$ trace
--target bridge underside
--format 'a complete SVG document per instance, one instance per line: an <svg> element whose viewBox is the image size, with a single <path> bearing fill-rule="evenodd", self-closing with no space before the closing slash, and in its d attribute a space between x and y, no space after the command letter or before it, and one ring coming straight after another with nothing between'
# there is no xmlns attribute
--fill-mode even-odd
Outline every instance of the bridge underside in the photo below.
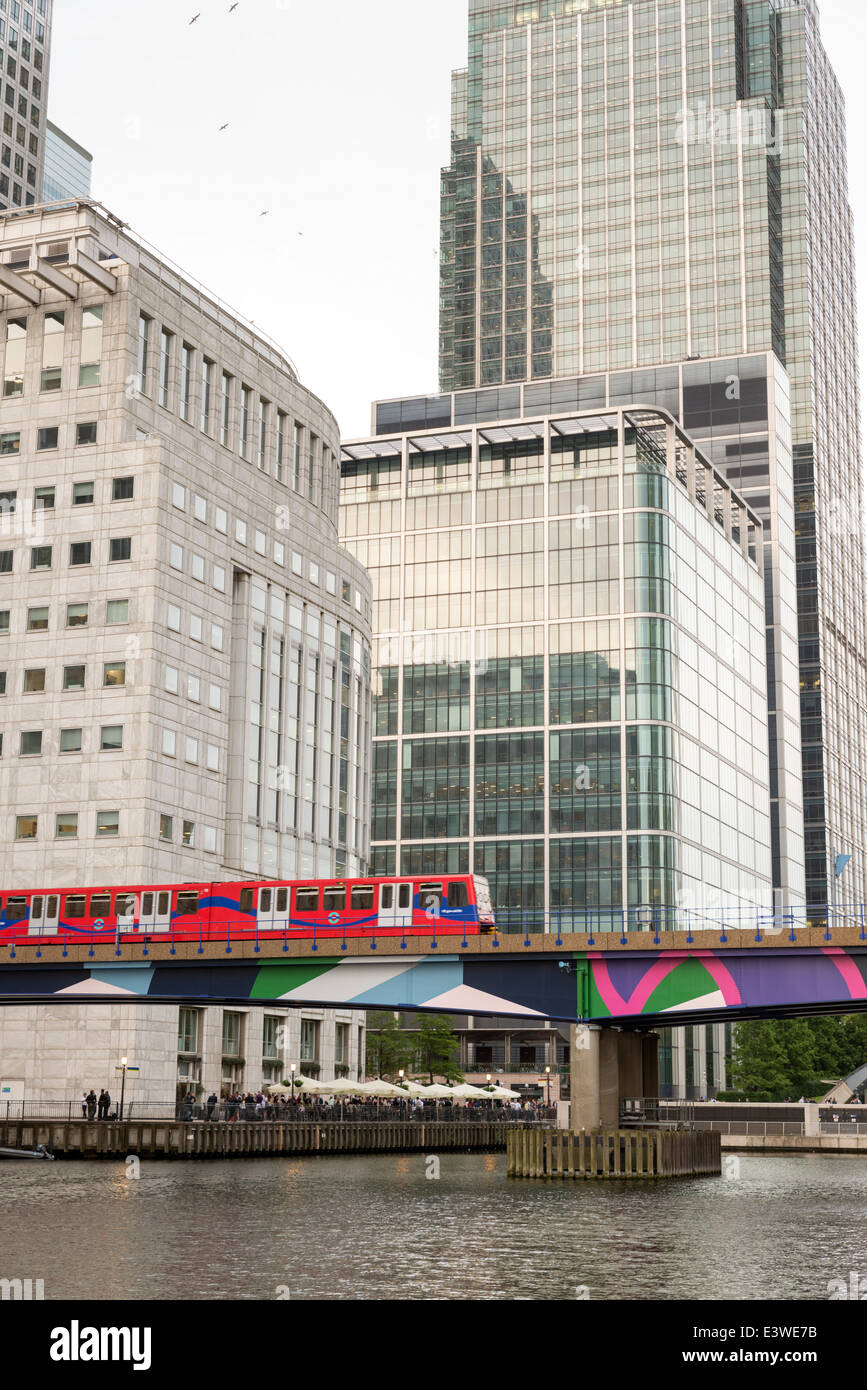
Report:
<svg viewBox="0 0 867 1390"><path fill-rule="evenodd" d="M88 958L82 949L77 960L64 957L58 947L44 947L38 961L31 953L0 963L0 1005L49 1000L55 1003L157 1001L165 1003L228 1002L438 1012L481 1016L536 1017L647 1030L665 1025L861 1011L867 1007L867 943L840 945L737 944L669 949L653 947L569 950L512 950L501 948L451 954L361 955L276 956L239 951L234 957L170 959L155 945L144 960L142 943L124 944L121 959Z"/></svg>

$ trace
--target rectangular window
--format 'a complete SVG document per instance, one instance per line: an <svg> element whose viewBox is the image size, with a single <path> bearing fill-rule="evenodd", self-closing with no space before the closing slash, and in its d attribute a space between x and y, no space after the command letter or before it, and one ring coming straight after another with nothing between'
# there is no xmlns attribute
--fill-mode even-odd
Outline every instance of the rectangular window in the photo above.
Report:
<svg viewBox="0 0 867 1390"><path fill-rule="evenodd" d="M89 445L95 445L97 442L97 422L94 421L90 422L80 422L76 424L76 446Z"/></svg>
<svg viewBox="0 0 867 1390"><path fill-rule="evenodd" d="M192 376L194 349L185 342L182 347L181 362L181 381L180 414L181 418L186 421L190 421L192 386Z"/></svg>
<svg viewBox="0 0 867 1390"><path fill-rule="evenodd" d="M276 480L281 483L284 481L285 469L286 433L287 417L283 412L277 411L277 427L275 473Z"/></svg>
<svg viewBox="0 0 867 1390"><path fill-rule="evenodd" d="M104 672L103 687L116 687L125 685L126 662L109 662L104 664Z"/></svg>
<svg viewBox="0 0 867 1390"><path fill-rule="evenodd" d="M158 402L161 407L168 409L170 406L173 341L173 335L163 327L160 337L160 358Z"/></svg>
<svg viewBox="0 0 867 1390"><path fill-rule="evenodd" d="M131 558L131 537L124 537L122 538L110 538L109 561L111 563L123 561L129 561Z"/></svg>
<svg viewBox="0 0 867 1390"><path fill-rule="evenodd" d="M60 749L61 753L68 752L80 752L82 749L82 728L73 728L71 729L62 729L60 733Z"/></svg>
<svg viewBox="0 0 867 1390"><path fill-rule="evenodd" d="M36 488L34 492L34 511L47 510L53 510L55 506L55 487L42 487Z"/></svg>
<svg viewBox="0 0 867 1390"><path fill-rule="evenodd" d="M293 457L293 489L297 491L301 491L301 478L304 430L302 425L295 423L294 428Z"/></svg>
<svg viewBox="0 0 867 1390"><path fill-rule="evenodd" d="M79 542L70 544L70 566L85 566L91 564L91 542Z"/></svg>
<svg viewBox="0 0 867 1390"><path fill-rule="evenodd" d="M175 730L164 729L162 735L162 752L164 756L172 758L176 757L177 737Z"/></svg>
<svg viewBox="0 0 867 1390"><path fill-rule="evenodd" d="M267 455L268 403L260 397L259 403L257 460L258 468L264 471L266 467Z"/></svg>
<svg viewBox="0 0 867 1390"><path fill-rule="evenodd" d="M142 313L139 320L138 359L137 364L137 383L140 394L148 397L149 353L151 322L150 318Z"/></svg>
<svg viewBox="0 0 867 1390"><path fill-rule="evenodd" d="M27 325L27 318L9 318L6 327L6 347L4 377L4 397L23 395L24 381Z"/></svg>
<svg viewBox="0 0 867 1390"><path fill-rule="evenodd" d="M31 551L31 557L30 566L31 570L41 570L50 569L52 564L52 546L42 546L40 547L34 547Z"/></svg>
<svg viewBox="0 0 867 1390"><path fill-rule="evenodd" d="M194 494L194 516L197 521L207 523L207 503L206 499L197 494Z"/></svg>
<svg viewBox="0 0 867 1390"><path fill-rule="evenodd" d="M58 446L59 434L58 427L46 427L37 430L37 451L55 450Z"/></svg>
<svg viewBox="0 0 867 1390"><path fill-rule="evenodd" d="M33 840L37 838L38 826L38 816L16 816L16 840Z"/></svg>
<svg viewBox="0 0 867 1390"><path fill-rule="evenodd" d="M48 630L49 622L49 609L46 607L35 607L28 610L27 631L44 631Z"/></svg>
<svg viewBox="0 0 867 1390"><path fill-rule="evenodd" d="M170 815L164 814L160 814L159 838L163 840L171 841L173 837L173 819Z"/></svg>
<svg viewBox="0 0 867 1390"><path fill-rule="evenodd" d="M250 412L252 392L247 386L241 386L241 407L239 451L241 457L245 459L249 458L249 444Z"/></svg>
<svg viewBox="0 0 867 1390"><path fill-rule="evenodd" d="M88 605L85 601L78 603L71 603L67 605L66 616L66 627L84 627L88 625Z"/></svg>
<svg viewBox="0 0 867 1390"><path fill-rule="evenodd" d="M85 688L85 668L82 664L73 666L68 666L64 668L63 689L77 691Z"/></svg>
<svg viewBox="0 0 867 1390"><path fill-rule="evenodd" d="M183 485L177 483L173 483L172 488L172 505L181 511L185 510L186 504L186 491Z"/></svg>
<svg viewBox="0 0 867 1390"><path fill-rule="evenodd" d="M4 610L0 609L0 633L4 634L8 634L10 629L10 610Z"/></svg>
<svg viewBox="0 0 867 1390"><path fill-rule="evenodd" d="M126 623L129 619L129 599L117 599L115 600L108 600L106 606L106 624L113 624Z"/></svg>
<svg viewBox="0 0 867 1390"><path fill-rule="evenodd" d="M96 834L98 838L116 836L119 834L119 810L98 812L96 820Z"/></svg>
<svg viewBox="0 0 867 1390"><path fill-rule="evenodd" d="M42 744L43 736L42 731L22 731L20 738L20 754L23 756L34 756L41 755L42 751Z"/></svg>
<svg viewBox="0 0 867 1390"><path fill-rule="evenodd" d="M186 847L194 847L195 827L193 822L185 820L182 823L182 844ZM189 910L196 911L198 906L196 898L196 907ZM179 904L180 900L182 895L179 894Z"/></svg>
<svg viewBox="0 0 867 1390"><path fill-rule="evenodd" d="M94 500L94 483L92 480L73 484L72 505L75 506L92 504Z"/></svg>
<svg viewBox="0 0 867 1390"><path fill-rule="evenodd" d="M12 432L8 433L0 433L0 455L17 455L20 451L20 432Z"/></svg>
<svg viewBox="0 0 867 1390"><path fill-rule="evenodd" d="M123 749L123 726L103 726L101 729L101 740L100 745L101 751L110 751Z"/></svg>
<svg viewBox="0 0 867 1390"><path fill-rule="evenodd" d="M222 376L221 393L221 417L220 436L221 444L225 447L230 447L231 435L231 409L232 377L224 372Z"/></svg>
<svg viewBox="0 0 867 1390"><path fill-rule="evenodd" d="M171 567L182 572L184 563L183 548L175 543L170 544L170 553L169 562Z"/></svg>
<svg viewBox="0 0 867 1390"><path fill-rule="evenodd" d="M13 571L13 562L14 552L10 549L0 551L0 574L11 574Z"/></svg>
<svg viewBox="0 0 867 1390"><path fill-rule="evenodd" d="M24 693L40 693L45 691L45 668L33 668L25 670L24 674L23 687Z"/></svg>
<svg viewBox="0 0 867 1390"><path fill-rule="evenodd" d="M77 838L78 826L78 813L58 813L56 816L56 822L55 837L58 839L73 839Z"/></svg>
<svg viewBox="0 0 867 1390"><path fill-rule="evenodd" d="M134 495L134 477L130 476L124 477L117 477L112 480L112 501L127 500L133 499Z"/></svg>
<svg viewBox="0 0 867 1390"><path fill-rule="evenodd" d="M203 628L203 620L199 615L191 614L190 619L190 639L197 642L202 642Z"/></svg>
<svg viewBox="0 0 867 1390"><path fill-rule="evenodd" d="M82 314L81 352L79 371L79 387L98 386L100 382L103 320L103 306L86 306Z"/></svg>
<svg viewBox="0 0 867 1390"><path fill-rule="evenodd" d="M200 414L200 428L203 433L209 434L211 429L211 416L213 383L214 363L203 358L202 366Z"/></svg>
<svg viewBox="0 0 867 1390"><path fill-rule="evenodd" d="M185 740L185 760L190 763L194 764L198 764L198 740L194 738L188 737Z"/></svg>

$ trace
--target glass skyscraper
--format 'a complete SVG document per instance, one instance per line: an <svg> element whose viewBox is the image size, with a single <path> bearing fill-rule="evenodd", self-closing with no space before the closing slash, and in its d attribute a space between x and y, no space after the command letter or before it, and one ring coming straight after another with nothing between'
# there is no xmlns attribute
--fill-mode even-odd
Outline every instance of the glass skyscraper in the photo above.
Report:
<svg viewBox="0 0 867 1390"><path fill-rule="evenodd" d="M3 91L0 143L0 209L34 205L41 201L45 155L46 121L53 0L0 0L0 69Z"/></svg>
<svg viewBox="0 0 867 1390"><path fill-rule="evenodd" d="M847 199L845 104L820 40L816 0L469 0L469 62L453 83L453 154L442 185L441 390L552 389L570 410L575 402L561 381L676 366L685 413L681 421L764 520L774 881L781 899L821 904L830 898L834 855L853 856L837 898L864 901L867 866L864 561L852 221ZM756 380L738 365L772 353L778 389L764 429L756 428ZM802 868L786 863L787 846L803 833ZM649 380L638 399L665 405Z"/></svg>

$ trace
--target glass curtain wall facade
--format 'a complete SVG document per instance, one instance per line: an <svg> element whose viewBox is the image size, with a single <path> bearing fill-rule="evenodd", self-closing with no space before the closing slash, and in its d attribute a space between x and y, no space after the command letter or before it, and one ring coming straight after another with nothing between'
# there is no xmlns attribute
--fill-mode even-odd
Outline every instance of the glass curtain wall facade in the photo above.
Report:
<svg viewBox="0 0 867 1390"><path fill-rule="evenodd" d="M489 877L500 922L533 930L643 930L655 924L717 926L722 915L769 905L772 893L762 523L665 412L636 407L377 437L343 445L341 524L343 542L370 571L374 586L375 678L372 863L377 873L480 871Z"/></svg>
<svg viewBox="0 0 867 1390"><path fill-rule="evenodd" d="M808 903L827 902L833 855L852 854L844 898L863 901L867 888L867 789L861 774L867 750L864 673L867 668L853 236L847 189L845 106L821 42L814 0L469 0L469 65L453 77L453 158L442 179L441 389L496 387L507 396L518 383L695 361L698 388L708 361L771 351L786 370L791 387L789 427L797 513L800 718L805 786L803 870ZM735 479L759 461L734 453L725 460ZM765 515L767 539L779 571L777 526ZM775 875L782 896L793 893L784 876ZM779 682L779 652L769 652Z"/></svg>
<svg viewBox="0 0 867 1390"><path fill-rule="evenodd" d="M46 147L47 105L53 0L6 0L0 7L0 72L2 76L3 100L0 106L0 209L37 205L42 199Z"/></svg>

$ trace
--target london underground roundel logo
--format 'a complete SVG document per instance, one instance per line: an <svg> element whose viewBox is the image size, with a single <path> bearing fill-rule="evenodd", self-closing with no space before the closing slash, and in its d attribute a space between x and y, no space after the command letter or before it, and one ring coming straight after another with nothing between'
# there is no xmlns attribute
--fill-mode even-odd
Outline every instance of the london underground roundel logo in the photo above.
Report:
<svg viewBox="0 0 867 1390"><path fill-rule="evenodd" d="M331 912L328 916L328 920L330 924L338 924L340 920L339 913L335 912Z"/></svg>

